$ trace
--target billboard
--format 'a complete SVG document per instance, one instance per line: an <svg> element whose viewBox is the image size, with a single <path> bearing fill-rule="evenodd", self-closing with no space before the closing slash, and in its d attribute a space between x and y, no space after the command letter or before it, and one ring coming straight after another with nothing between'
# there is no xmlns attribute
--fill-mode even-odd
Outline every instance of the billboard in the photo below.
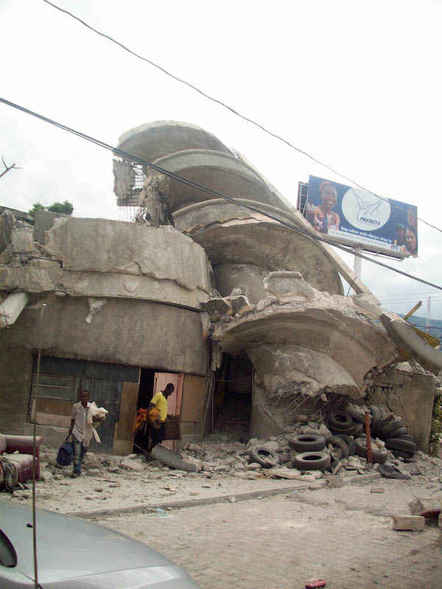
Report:
<svg viewBox="0 0 442 589"><path fill-rule="evenodd" d="M347 186L321 178L310 176L308 185L300 185L298 207L306 218L317 231L328 236L333 241L366 250L401 258L417 255L417 207L391 199L383 199L366 190Z"/></svg>

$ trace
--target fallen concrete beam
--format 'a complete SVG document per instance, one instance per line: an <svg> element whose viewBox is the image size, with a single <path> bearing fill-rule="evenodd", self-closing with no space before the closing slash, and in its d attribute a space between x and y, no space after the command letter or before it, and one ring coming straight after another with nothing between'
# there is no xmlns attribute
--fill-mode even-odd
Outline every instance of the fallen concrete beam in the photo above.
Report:
<svg viewBox="0 0 442 589"><path fill-rule="evenodd" d="M421 365L437 375L442 368L442 352L433 348L423 339L416 333L412 326L395 313L383 313L380 318L382 323L399 348L405 349L411 356L416 358Z"/></svg>
<svg viewBox="0 0 442 589"><path fill-rule="evenodd" d="M7 327L14 324L17 319L26 305L28 301L28 295L22 292L20 293L14 293L9 295L0 305L0 328Z"/></svg>

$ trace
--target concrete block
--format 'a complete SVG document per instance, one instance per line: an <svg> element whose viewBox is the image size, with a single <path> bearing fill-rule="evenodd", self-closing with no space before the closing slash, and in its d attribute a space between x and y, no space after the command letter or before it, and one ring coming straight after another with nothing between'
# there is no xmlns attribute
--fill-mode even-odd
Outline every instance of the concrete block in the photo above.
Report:
<svg viewBox="0 0 442 589"><path fill-rule="evenodd" d="M425 526L425 518L421 516L413 515L392 515L393 523L393 529L399 531L422 531Z"/></svg>

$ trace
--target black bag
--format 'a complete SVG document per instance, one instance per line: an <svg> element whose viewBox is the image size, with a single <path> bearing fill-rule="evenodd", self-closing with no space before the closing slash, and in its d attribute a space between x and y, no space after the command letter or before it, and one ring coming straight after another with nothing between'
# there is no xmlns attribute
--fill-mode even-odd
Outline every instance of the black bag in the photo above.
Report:
<svg viewBox="0 0 442 589"><path fill-rule="evenodd" d="M66 440L59 449L57 455L56 461L59 466L68 466L72 463L73 459L74 450L73 449L73 442Z"/></svg>

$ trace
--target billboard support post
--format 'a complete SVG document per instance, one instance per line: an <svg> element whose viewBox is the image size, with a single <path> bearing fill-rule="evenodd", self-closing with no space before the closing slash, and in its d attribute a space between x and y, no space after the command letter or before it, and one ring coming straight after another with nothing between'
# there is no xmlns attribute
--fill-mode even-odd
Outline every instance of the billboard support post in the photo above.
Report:
<svg viewBox="0 0 442 589"><path fill-rule="evenodd" d="M361 279L362 265L362 258L357 255L357 254L361 252L361 248L354 248L355 255L354 256L354 273L357 279Z"/></svg>

